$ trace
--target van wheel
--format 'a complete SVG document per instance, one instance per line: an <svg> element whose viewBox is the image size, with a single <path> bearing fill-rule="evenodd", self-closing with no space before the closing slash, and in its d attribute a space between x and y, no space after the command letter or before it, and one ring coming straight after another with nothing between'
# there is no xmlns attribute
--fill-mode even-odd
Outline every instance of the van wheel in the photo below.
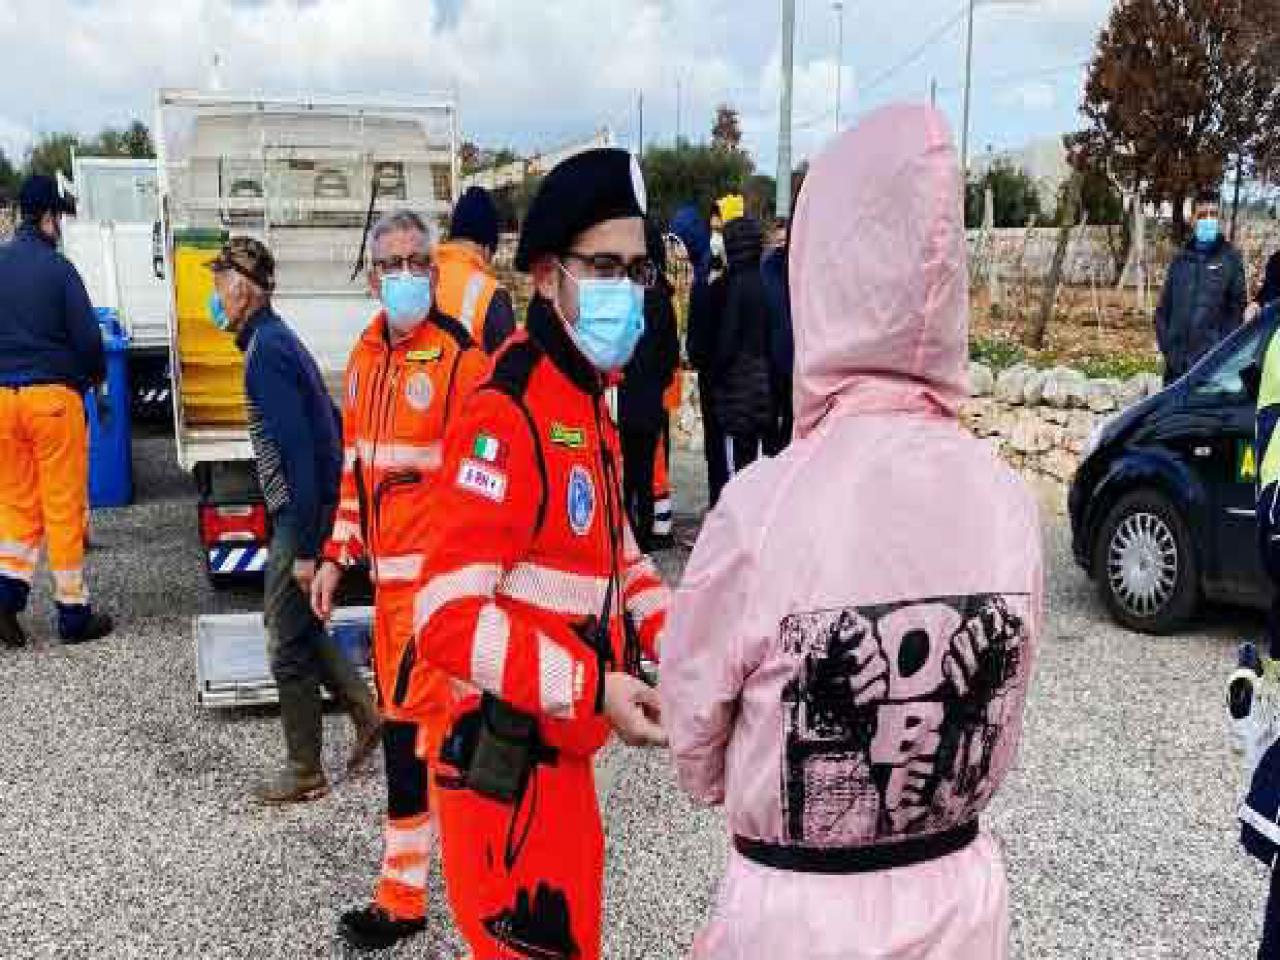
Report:
<svg viewBox="0 0 1280 960"><path fill-rule="evenodd" d="M1115 620L1132 631L1159 635L1174 632L1191 618L1199 602L1198 562L1185 520L1167 498L1155 491L1146 490L1125 495L1110 511L1094 547L1094 565L1102 598Z"/></svg>

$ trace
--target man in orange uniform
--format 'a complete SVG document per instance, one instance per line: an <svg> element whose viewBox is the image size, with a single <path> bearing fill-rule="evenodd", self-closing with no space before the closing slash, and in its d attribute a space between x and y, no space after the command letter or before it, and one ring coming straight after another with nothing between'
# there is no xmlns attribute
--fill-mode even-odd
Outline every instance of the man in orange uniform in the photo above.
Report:
<svg viewBox="0 0 1280 960"><path fill-rule="evenodd" d="M22 220L13 241L0 247L0 646L22 647L28 638L17 617L26 608L41 545L47 545L49 567L54 583L58 634L65 644L103 638L113 631L112 618L90 606L83 568L87 524L88 444L83 394L106 377L102 336L81 278L73 265L58 250L62 215L73 210L50 177L30 176L21 187L19 205Z"/></svg>
<svg viewBox="0 0 1280 960"><path fill-rule="evenodd" d="M437 303L443 312L455 318L488 353L495 353L516 328L514 310L509 293L497 282L492 265L499 241L497 212L490 194L481 187L470 187L455 205L451 221L449 241L438 246L435 257L439 273Z"/></svg>
<svg viewBox="0 0 1280 960"><path fill-rule="evenodd" d="M577 155L549 173L527 217L516 266L532 273L535 291L525 326L497 358L490 381L468 400L448 436L443 471L422 530L427 559L415 608L415 639L402 661L403 709L420 716L432 711L435 670L443 670L462 687L434 770L445 876L453 912L474 960L599 958L604 845L591 762L614 728L628 744L663 744L655 692L638 678L642 658L656 659L669 596L653 565L640 554L622 511L619 440L603 392L630 357L643 326L642 291L656 280L645 246L643 181L638 166L625 150L600 149Z"/></svg>
<svg viewBox="0 0 1280 960"><path fill-rule="evenodd" d="M384 861L372 904L343 915L339 931L348 942L361 949L385 949L425 928L426 879L435 835L428 802L428 771L414 750L421 725L438 740L449 689L444 678L424 678L423 707L414 718L394 706L395 671L412 630L412 600L423 562L421 542L413 534L412 518L423 510L440 464L442 433L487 371L488 359L461 325L433 305L434 266L429 255L429 229L415 213L404 211L386 215L372 231L371 291L384 305L353 351L347 368L343 422L345 455L339 508L311 596L317 615L328 618L342 571L359 561L367 561L376 589L373 658L381 711L388 797Z"/></svg>

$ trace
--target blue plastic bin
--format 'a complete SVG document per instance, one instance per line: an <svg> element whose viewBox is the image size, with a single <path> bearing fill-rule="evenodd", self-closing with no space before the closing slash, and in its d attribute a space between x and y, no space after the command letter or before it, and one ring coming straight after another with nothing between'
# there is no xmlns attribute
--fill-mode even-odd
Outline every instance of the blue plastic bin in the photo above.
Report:
<svg viewBox="0 0 1280 960"><path fill-rule="evenodd" d="M96 312L102 333L106 357L107 378L104 384L86 394L86 408L90 440L89 496L92 508L127 506L132 500L132 465L130 395L127 363L129 340L114 310L99 308Z"/></svg>

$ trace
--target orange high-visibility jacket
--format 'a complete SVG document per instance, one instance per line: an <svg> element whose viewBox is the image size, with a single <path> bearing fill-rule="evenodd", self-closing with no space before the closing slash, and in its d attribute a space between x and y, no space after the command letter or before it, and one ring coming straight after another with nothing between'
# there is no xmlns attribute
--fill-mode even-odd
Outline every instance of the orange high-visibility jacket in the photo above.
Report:
<svg viewBox="0 0 1280 960"><path fill-rule="evenodd" d="M496 360L490 381L470 397L448 433L444 466L421 531L426 553L423 584L415 602L415 644L406 649L397 682L398 703L411 715L422 709L429 676L435 667L469 686L495 694L519 710L537 716L545 744L584 757L605 744L610 729L600 714L604 670L634 669L641 656L656 660L670 595L651 562L639 552L621 506L619 439L605 406L600 378L579 354L546 303L536 298L529 310L526 332L516 334ZM585 624L606 615L609 623L607 644L594 645ZM634 623L636 643L628 644L622 622L624 610ZM474 707L474 696L457 703L455 716Z"/></svg>
<svg viewBox="0 0 1280 960"><path fill-rule="evenodd" d="M444 242L437 247L434 257L438 270L438 279L434 294L437 306L444 313L456 319L484 349L494 353L515 329L515 318L509 294L500 285L484 258L470 246L457 242Z"/></svg>
<svg viewBox="0 0 1280 960"><path fill-rule="evenodd" d="M423 511L442 461L442 440L446 425L459 414L464 400L486 376L490 360L455 320L437 310L405 341L391 347L385 315L380 313L365 331L349 358L343 405L344 461L339 508L323 556L345 567L361 560L367 561L376 587L376 618L373 657L380 699L388 716L395 717L389 702L391 678L412 628L412 593L422 571L423 553L413 518Z"/></svg>

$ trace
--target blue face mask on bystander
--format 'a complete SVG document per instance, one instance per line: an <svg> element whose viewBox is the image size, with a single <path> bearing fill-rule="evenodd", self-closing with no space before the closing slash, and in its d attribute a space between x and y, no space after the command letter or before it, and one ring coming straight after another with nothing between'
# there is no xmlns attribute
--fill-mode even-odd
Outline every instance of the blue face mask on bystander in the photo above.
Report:
<svg viewBox="0 0 1280 960"><path fill-rule="evenodd" d="M225 306L216 289L210 296L209 301L209 309L212 321L219 330L227 331L231 324L231 320L226 311Z"/></svg>
<svg viewBox="0 0 1280 960"><path fill-rule="evenodd" d="M1211 246L1220 238L1220 221L1216 218L1203 218L1198 220L1195 225L1195 241L1202 246Z"/></svg>
<svg viewBox="0 0 1280 960"><path fill-rule="evenodd" d="M386 311L389 325L399 333L407 333L424 321L431 311L433 296L430 276L401 272L382 275L379 287L381 300Z"/></svg>

